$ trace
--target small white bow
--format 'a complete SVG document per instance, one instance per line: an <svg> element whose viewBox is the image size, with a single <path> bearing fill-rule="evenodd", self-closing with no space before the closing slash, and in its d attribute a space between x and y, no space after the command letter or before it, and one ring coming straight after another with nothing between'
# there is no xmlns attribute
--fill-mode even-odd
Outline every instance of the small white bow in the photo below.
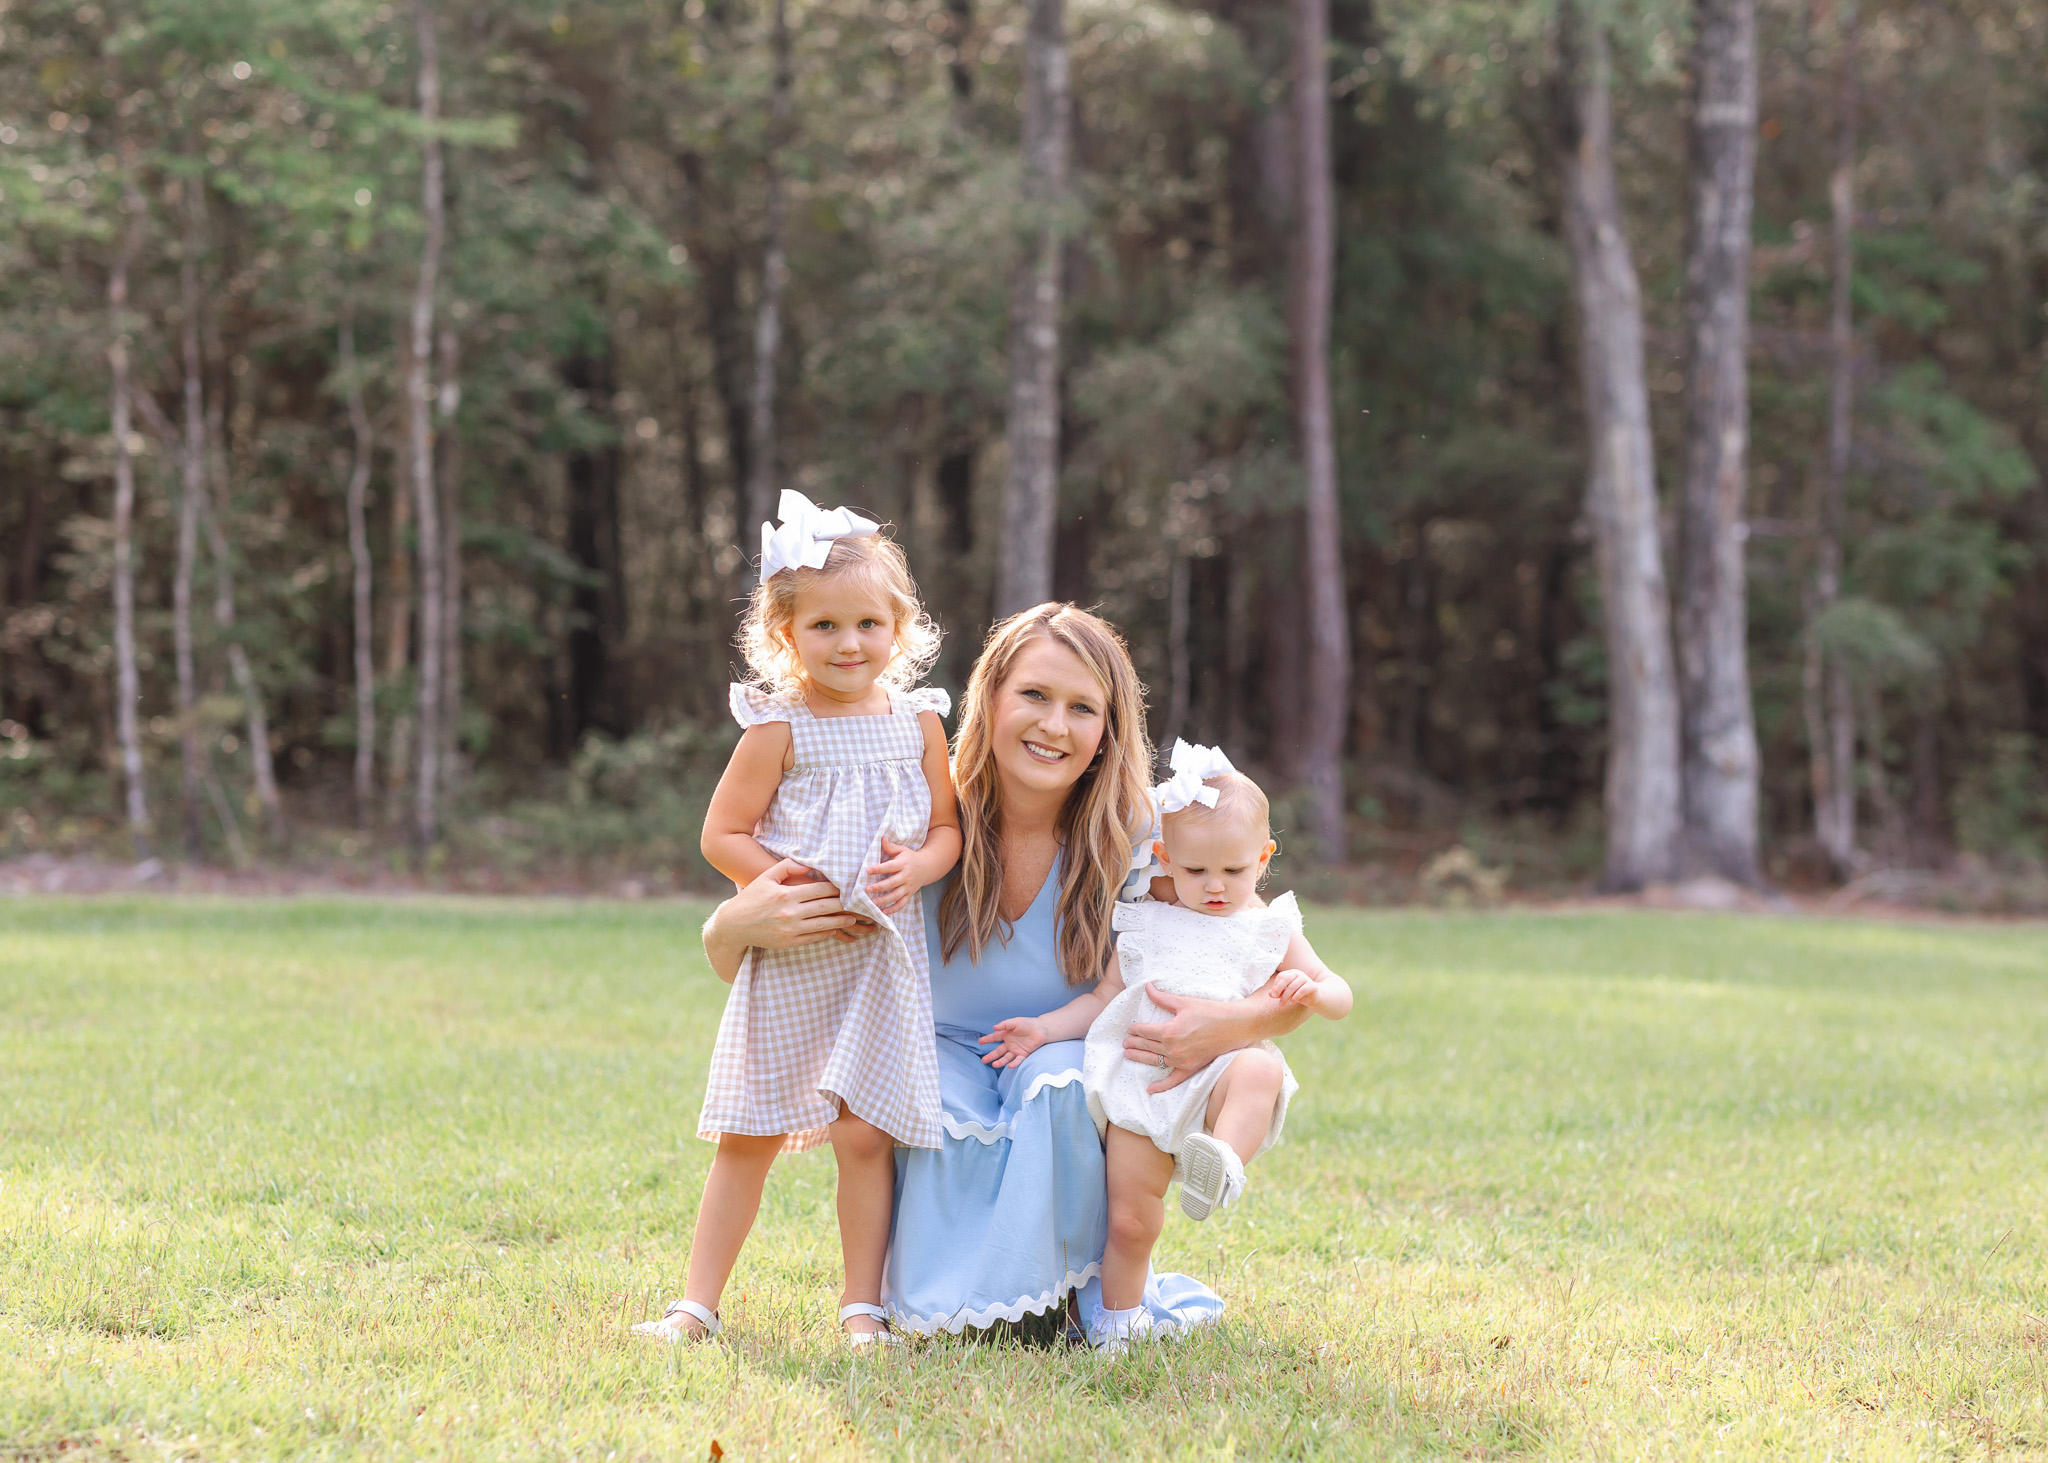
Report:
<svg viewBox="0 0 2048 1463"><path fill-rule="evenodd" d="M1162 815L1179 812L1196 803L1213 808L1218 800L1217 790L1205 786L1205 779L1235 772L1234 767L1220 748L1191 744L1177 738L1170 759L1173 776L1155 788L1154 793Z"/></svg>
<svg viewBox="0 0 2048 1463"><path fill-rule="evenodd" d="M876 534L880 525L844 507L824 511L800 492L786 489L781 492L778 513L781 525L763 522L761 577L765 580L784 569L802 567L823 569L835 540Z"/></svg>

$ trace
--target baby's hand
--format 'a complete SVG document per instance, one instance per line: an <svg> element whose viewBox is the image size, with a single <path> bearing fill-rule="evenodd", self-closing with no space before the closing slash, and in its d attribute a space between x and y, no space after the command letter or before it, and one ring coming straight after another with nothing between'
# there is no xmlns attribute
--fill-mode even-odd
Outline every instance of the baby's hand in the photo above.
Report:
<svg viewBox="0 0 2048 1463"><path fill-rule="evenodd" d="M1284 1004L1311 1006L1315 1004L1318 993L1318 983L1303 970L1284 970L1275 975L1271 989L1272 996Z"/></svg>
<svg viewBox="0 0 2048 1463"><path fill-rule="evenodd" d="M980 1038L981 1044L999 1043L994 1050L983 1057L983 1062L1000 1069L1017 1065L1046 1041L1044 1024L1039 1018L1008 1018L996 1024L991 1035Z"/></svg>
<svg viewBox="0 0 2048 1463"><path fill-rule="evenodd" d="M867 886L868 894L883 912L892 915L907 905L922 887L912 862L916 851L893 842L885 836L881 842L885 860L869 867L867 871L872 881Z"/></svg>

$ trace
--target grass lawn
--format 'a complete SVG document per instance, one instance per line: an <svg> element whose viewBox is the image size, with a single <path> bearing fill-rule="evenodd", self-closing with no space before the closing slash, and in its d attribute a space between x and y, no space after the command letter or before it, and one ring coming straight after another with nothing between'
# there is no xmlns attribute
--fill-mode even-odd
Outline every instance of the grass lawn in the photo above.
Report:
<svg viewBox="0 0 2048 1463"><path fill-rule="evenodd" d="M1616 914L1311 914L1311 935L1362 996L1348 1023L1314 1023L1287 1043L1302 1088L1284 1144L1257 1167L1245 1202L1202 1226L1172 1215L1158 1260L1214 1284L1231 1306L1220 1328L1120 1360L943 1339L894 1356L850 1358L832 1327L837 1264L829 1149L781 1165L726 1304L727 1345L664 1349L625 1334L676 1288L709 1147L692 1130L722 992L694 949L699 910L672 905L24 900L0 905L0 1457L706 1458L917 1457L2048 1457L2048 929Z"/></svg>

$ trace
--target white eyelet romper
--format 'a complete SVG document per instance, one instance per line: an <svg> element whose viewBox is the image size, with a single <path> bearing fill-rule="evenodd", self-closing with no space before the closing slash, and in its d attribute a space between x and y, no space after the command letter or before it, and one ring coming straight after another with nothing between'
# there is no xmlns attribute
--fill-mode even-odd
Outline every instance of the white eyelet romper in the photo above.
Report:
<svg viewBox="0 0 2048 1463"><path fill-rule="evenodd" d="M1292 935L1302 929L1298 904L1290 891L1266 906L1219 917L1152 900L1117 904L1112 910L1123 989L1094 1020L1086 1039L1083 1080L1088 1106L1100 1132L1110 1124L1150 1137L1162 1152L1178 1155L1188 1135L1204 1131L1208 1099L1237 1053L1224 1053L1176 1087L1154 1094L1146 1090L1163 1075L1155 1065L1125 1058L1123 1043L1133 1022L1163 1022L1171 1015L1147 997L1147 984L1174 994L1230 1001L1256 992L1278 969ZM1258 1153L1268 1150L1280 1138L1287 1106L1298 1085L1283 1061L1283 1090ZM1272 1041L1255 1044L1278 1055Z"/></svg>
<svg viewBox="0 0 2048 1463"><path fill-rule="evenodd" d="M922 901L914 898L893 916L883 914L866 894L867 869L882 860L881 841L920 847L928 831L932 795L921 765L926 744L920 711L949 712L950 697L937 688L891 693L889 715L818 718L798 696L778 696L735 683L729 704L741 726L787 721L794 758L754 836L771 852L814 868L841 891L843 906L876 922L880 931L850 943L834 939L785 950L749 949L729 995L712 1057L698 1135L786 1135L786 1153L817 1147L844 1106L909 1147L939 1148L942 1130Z"/></svg>

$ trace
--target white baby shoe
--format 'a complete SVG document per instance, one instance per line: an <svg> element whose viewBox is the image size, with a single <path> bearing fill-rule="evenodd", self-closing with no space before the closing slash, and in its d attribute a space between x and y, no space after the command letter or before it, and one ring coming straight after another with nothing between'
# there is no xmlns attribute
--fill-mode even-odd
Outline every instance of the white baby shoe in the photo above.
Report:
<svg viewBox="0 0 2048 1463"><path fill-rule="evenodd" d="M1135 1342L1149 1338L1154 1329L1153 1317L1143 1304L1124 1310L1096 1309L1087 1329L1089 1344L1098 1352L1111 1357L1120 1356Z"/></svg>
<svg viewBox="0 0 2048 1463"><path fill-rule="evenodd" d="M1206 1133L1195 1133L1185 1139L1179 1158L1182 1210L1192 1220L1203 1221L1215 1210L1230 1205L1242 1193L1246 1179L1244 1165L1230 1146Z"/></svg>

